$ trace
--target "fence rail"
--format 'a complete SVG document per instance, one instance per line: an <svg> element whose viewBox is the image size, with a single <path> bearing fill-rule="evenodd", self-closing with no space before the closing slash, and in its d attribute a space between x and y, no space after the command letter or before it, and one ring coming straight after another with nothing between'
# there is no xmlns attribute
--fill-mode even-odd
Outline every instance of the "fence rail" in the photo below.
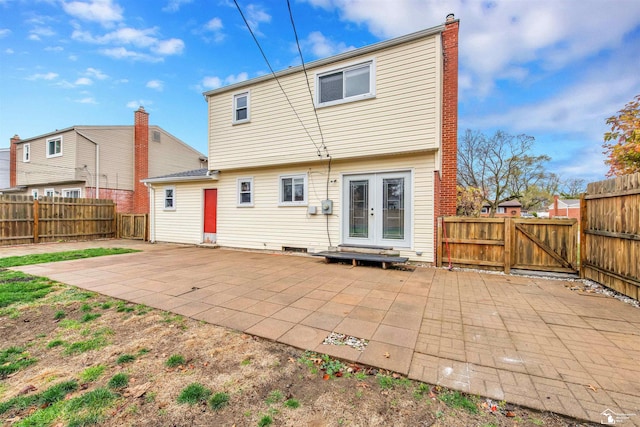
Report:
<svg viewBox="0 0 640 427"><path fill-rule="evenodd" d="M148 214L118 214L118 237L121 238L139 240L147 240L148 236Z"/></svg>
<svg viewBox="0 0 640 427"><path fill-rule="evenodd" d="M604 181L590 183L584 196L581 201L581 227L582 231L581 250L581 276L598 282L637 300L640 294L640 172Z"/></svg>
<svg viewBox="0 0 640 427"><path fill-rule="evenodd" d="M30 196L14 195L0 195L0 246L69 240L90 240L104 238L111 238L116 236L116 206L111 199L90 199L47 197L36 199Z"/></svg>

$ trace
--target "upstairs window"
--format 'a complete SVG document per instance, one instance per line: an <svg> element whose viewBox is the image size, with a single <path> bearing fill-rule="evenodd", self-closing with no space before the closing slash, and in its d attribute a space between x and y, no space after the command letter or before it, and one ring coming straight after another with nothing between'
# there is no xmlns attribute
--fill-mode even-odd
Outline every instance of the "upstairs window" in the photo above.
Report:
<svg viewBox="0 0 640 427"><path fill-rule="evenodd" d="M375 83L373 61L362 64L359 64L323 73L317 75L316 81L318 106L322 106L358 100L375 96Z"/></svg>
<svg viewBox="0 0 640 427"><path fill-rule="evenodd" d="M30 144L28 143L24 144L23 145L23 162L30 162Z"/></svg>
<svg viewBox="0 0 640 427"><path fill-rule="evenodd" d="M167 210L174 210L176 209L175 200L175 187L166 187L164 190L164 209Z"/></svg>
<svg viewBox="0 0 640 427"><path fill-rule="evenodd" d="M238 94L234 95L233 100L233 107L234 111L233 122L235 124L247 122L250 120L249 107L250 102L249 97L249 92L245 92Z"/></svg>
<svg viewBox="0 0 640 427"><path fill-rule="evenodd" d="M53 138L47 139L46 157L48 158L62 156L62 136Z"/></svg>

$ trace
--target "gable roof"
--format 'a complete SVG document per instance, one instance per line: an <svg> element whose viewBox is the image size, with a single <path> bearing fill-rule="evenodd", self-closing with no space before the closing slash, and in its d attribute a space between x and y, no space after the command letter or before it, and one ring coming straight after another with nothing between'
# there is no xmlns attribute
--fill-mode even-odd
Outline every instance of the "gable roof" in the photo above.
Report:
<svg viewBox="0 0 640 427"><path fill-rule="evenodd" d="M191 181L212 180L217 180L218 178L219 171L211 171L206 168L192 170L179 172L155 177L149 177L140 181L144 183L163 183Z"/></svg>
<svg viewBox="0 0 640 427"><path fill-rule="evenodd" d="M437 26L415 32L402 36L376 43L328 57L317 60L304 64L304 66L307 70L343 60L359 56L390 47L429 36L442 33L445 28L445 23ZM203 93L205 100L212 95L229 91L248 86L260 82L270 80L274 78L273 74L269 73L264 75L251 79L218 88L207 91ZM278 78L287 75L296 73L304 70L303 65L300 65L275 72L275 74ZM453 22L459 21L455 19Z"/></svg>
<svg viewBox="0 0 640 427"><path fill-rule="evenodd" d="M558 199L558 207L561 208L579 208L580 206L580 199ZM549 209L553 209L555 207L555 203L551 203L549 206Z"/></svg>

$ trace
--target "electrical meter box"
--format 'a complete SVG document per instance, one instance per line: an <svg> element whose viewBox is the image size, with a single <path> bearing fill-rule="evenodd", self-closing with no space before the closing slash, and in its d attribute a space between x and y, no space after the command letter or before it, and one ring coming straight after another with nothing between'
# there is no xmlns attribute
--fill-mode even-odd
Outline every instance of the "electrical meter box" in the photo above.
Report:
<svg viewBox="0 0 640 427"><path fill-rule="evenodd" d="M321 204L321 206L322 214L327 215L331 215L333 212L333 201L331 200L323 200Z"/></svg>

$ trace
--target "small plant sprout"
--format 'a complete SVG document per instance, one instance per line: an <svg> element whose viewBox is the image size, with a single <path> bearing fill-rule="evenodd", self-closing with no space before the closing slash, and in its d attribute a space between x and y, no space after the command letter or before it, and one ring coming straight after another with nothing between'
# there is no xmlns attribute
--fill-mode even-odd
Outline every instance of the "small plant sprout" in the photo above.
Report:
<svg viewBox="0 0 640 427"><path fill-rule="evenodd" d="M208 399L212 392L199 383L192 383L183 389L177 399L178 403L186 403L192 405L197 403L206 401Z"/></svg>
<svg viewBox="0 0 640 427"><path fill-rule="evenodd" d="M229 400L229 395L226 393L220 392L215 394L210 398L208 402L210 407L214 410L216 411L222 408L227 405Z"/></svg>

